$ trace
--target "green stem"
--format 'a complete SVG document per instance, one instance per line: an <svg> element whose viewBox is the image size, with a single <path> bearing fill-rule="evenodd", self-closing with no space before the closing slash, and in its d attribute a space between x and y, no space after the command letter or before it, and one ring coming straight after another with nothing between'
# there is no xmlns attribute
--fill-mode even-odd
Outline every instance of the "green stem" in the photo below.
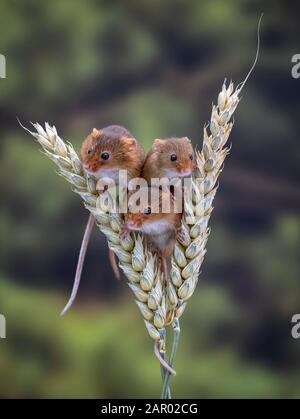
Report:
<svg viewBox="0 0 300 419"><path fill-rule="evenodd" d="M169 365L173 368L178 347L180 335L180 324L178 319L174 319L173 324L172 322L173 330L173 341ZM170 374L169 371L165 371L165 374L163 386L161 397L161 399L163 399L167 398L168 391L169 387Z"/></svg>
<svg viewBox="0 0 300 419"><path fill-rule="evenodd" d="M166 347L166 331L164 328L161 332L161 335L162 343L160 347L160 352L161 356L165 361ZM163 366L161 364L161 374L163 383L164 383L166 372L167 372ZM171 399L171 394L169 386L167 389L166 399Z"/></svg>

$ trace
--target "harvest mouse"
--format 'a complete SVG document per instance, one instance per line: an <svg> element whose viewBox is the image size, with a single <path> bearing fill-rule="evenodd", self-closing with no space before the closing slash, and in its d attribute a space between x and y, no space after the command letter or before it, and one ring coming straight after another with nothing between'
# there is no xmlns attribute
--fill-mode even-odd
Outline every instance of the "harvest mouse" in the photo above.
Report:
<svg viewBox="0 0 300 419"><path fill-rule="evenodd" d="M142 175L147 181L149 185L151 182L151 178L166 178L170 179L177 178L181 178L191 176L194 168L194 153L191 141L186 137L170 137L172 138L160 139L156 139L153 144L151 149L147 154L142 172Z"/></svg>
<svg viewBox="0 0 300 419"><path fill-rule="evenodd" d="M176 241L177 234L180 230L182 214L173 195L168 191L163 191L156 188L144 187L139 190L139 196L146 197L145 202L140 198L140 206L133 210L129 200L128 212L125 216L124 227L120 235L126 236L129 231L140 231L148 238L149 242L157 252L162 261L161 266L165 279L167 279L166 258L172 254Z"/></svg>
<svg viewBox="0 0 300 419"><path fill-rule="evenodd" d="M93 176L97 179L108 178L114 181L117 186L119 183L119 170L127 170L127 180L140 176L141 171L144 163L145 156L143 148L128 130L122 126L112 125L99 130L95 128L92 131L84 140L81 149L81 158L84 170L88 174ZM70 308L76 296L78 289L82 272L85 256L95 220L91 213L89 218L83 239L77 266L76 274L72 292L70 299L62 313L63 314ZM116 277L119 278L120 274L115 259L115 254L109 249L109 256L110 262Z"/></svg>
<svg viewBox="0 0 300 419"><path fill-rule="evenodd" d="M118 184L119 170L127 170L128 180L140 176L141 170L143 166L145 157L143 148L131 134L128 130L120 126L114 125L98 130L96 128L84 139L81 149L81 157L84 170L98 179L108 177L112 179Z"/></svg>

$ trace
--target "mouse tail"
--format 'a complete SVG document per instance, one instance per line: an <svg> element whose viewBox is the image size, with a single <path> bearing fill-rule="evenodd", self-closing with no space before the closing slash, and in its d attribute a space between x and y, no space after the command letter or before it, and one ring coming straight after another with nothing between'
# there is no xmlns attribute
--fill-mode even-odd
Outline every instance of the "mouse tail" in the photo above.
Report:
<svg viewBox="0 0 300 419"><path fill-rule="evenodd" d="M154 344L154 353L164 370L168 372L172 375L176 375L176 371L172 368L162 356L160 350L160 342L158 339Z"/></svg>
<svg viewBox="0 0 300 419"><path fill-rule="evenodd" d="M70 297L66 305L62 311L60 316L62 316L69 310L73 303L76 297L80 283L82 274L83 267L86 255L87 249L90 239L92 231L94 226L95 220L94 215L90 214L88 221L83 238L81 245L80 253L78 259L76 273L73 286L72 292Z"/></svg>
<svg viewBox="0 0 300 419"><path fill-rule="evenodd" d="M167 262L165 257L161 257L160 264L160 269L163 274L163 276L165 283L167 283L168 277L168 275Z"/></svg>
<svg viewBox="0 0 300 419"><path fill-rule="evenodd" d="M115 276L117 280L120 280L121 278L120 273L116 260L116 256L114 252L110 249L109 250L109 261Z"/></svg>

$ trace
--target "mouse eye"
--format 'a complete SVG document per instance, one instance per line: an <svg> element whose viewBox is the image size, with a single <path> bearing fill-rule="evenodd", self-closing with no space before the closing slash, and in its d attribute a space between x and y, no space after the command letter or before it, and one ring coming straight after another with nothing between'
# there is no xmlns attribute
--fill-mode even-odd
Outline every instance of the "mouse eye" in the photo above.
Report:
<svg viewBox="0 0 300 419"><path fill-rule="evenodd" d="M151 209L152 208L148 207L144 210L144 214L149 215L151 214Z"/></svg>
<svg viewBox="0 0 300 419"><path fill-rule="evenodd" d="M189 154L190 161L191 160L193 160L193 154Z"/></svg>
<svg viewBox="0 0 300 419"><path fill-rule="evenodd" d="M177 155L175 154L173 154L170 156L170 160L173 162L177 160Z"/></svg>
<svg viewBox="0 0 300 419"><path fill-rule="evenodd" d="M93 149L91 148L87 150L87 154L90 155L92 153Z"/></svg>
<svg viewBox="0 0 300 419"><path fill-rule="evenodd" d="M101 155L101 159L106 160L110 159L109 158L109 153L105 152L104 151Z"/></svg>

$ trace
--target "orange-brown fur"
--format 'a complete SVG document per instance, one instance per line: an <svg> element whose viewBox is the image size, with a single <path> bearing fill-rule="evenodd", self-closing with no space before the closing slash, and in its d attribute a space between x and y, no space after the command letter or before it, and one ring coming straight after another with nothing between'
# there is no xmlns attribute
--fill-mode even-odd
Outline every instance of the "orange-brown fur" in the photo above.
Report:
<svg viewBox="0 0 300 419"><path fill-rule="evenodd" d="M143 149L136 139L131 135L129 131L122 127L114 125L98 130L94 128L92 132L87 136L82 145L81 152L81 157L85 170L93 174L97 175L99 172L113 169L118 170L127 170L128 178L129 179L140 176L145 157ZM109 159L105 160L101 159L101 154L105 152L109 153Z"/></svg>
<svg viewBox="0 0 300 419"><path fill-rule="evenodd" d="M140 176L145 158L144 150L141 146L128 130L121 126L113 125L99 130L95 128L92 131L84 140L81 149L81 158L85 171L92 174L97 178L102 176L111 177L118 185L118 176L119 170L127 170L127 180ZM109 250L109 258L113 271L118 279L119 275L118 269L113 252ZM105 152L109 153L109 160L103 160L100 155Z"/></svg>
<svg viewBox="0 0 300 419"><path fill-rule="evenodd" d="M155 140L151 149L147 155L142 172L142 176L146 179L149 184L151 183L151 178L163 178L161 177L171 178L185 176L189 176L194 168L194 153L191 141L186 137L179 138L173 137L172 138L162 139L157 139ZM173 162L171 158L172 153L177 156L177 160ZM185 175L183 172L190 172Z"/></svg>
<svg viewBox="0 0 300 419"><path fill-rule="evenodd" d="M151 202L153 195L151 195L151 187L147 188L148 198L148 202L142 203L140 212L135 213L130 211L125 215L125 229L136 231L140 231L148 237L149 241L154 247L162 258L166 258L172 254L175 245L177 232L180 227L182 214L178 211L180 210L172 194L169 192L158 190L159 196L159 203ZM157 209L158 213L145 214L144 210L149 207L153 210ZM170 205L170 210L168 213L164 212L163 202Z"/></svg>

